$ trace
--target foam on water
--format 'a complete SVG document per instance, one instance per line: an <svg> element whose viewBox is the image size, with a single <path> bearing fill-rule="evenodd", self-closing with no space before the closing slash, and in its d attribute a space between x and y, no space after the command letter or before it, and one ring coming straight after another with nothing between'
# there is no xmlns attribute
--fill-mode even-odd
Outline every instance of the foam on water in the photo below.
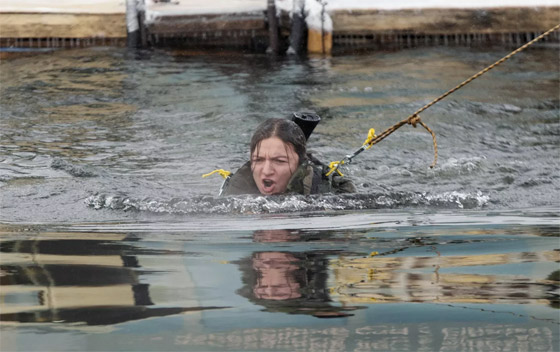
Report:
<svg viewBox="0 0 560 352"><path fill-rule="evenodd" d="M318 211L344 210L385 209L425 206L440 209L474 209L484 207L489 201L490 197L479 192L475 194L467 194L453 191L436 194L405 192L400 192L368 194L326 195L304 196L300 195L262 196L244 196L217 198L210 196L202 196L185 199L177 198L169 200L143 199L135 199L124 196L100 194L89 196L85 201L86 205L97 210L106 209L124 211L136 211L156 213L179 214L245 214L284 213Z"/></svg>

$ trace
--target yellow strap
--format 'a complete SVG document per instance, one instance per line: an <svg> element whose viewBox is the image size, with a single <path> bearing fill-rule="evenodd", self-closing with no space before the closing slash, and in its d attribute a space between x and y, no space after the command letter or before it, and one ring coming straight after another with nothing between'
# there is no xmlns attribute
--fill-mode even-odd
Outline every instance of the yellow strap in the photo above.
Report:
<svg viewBox="0 0 560 352"><path fill-rule="evenodd" d="M364 145L368 145L366 148L367 151L369 149L374 145L370 143L374 140L373 139L377 138L377 136L375 134L375 129L371 128L368 133L368 136L364 143Z"/></svg>
<svg viewBox="0 0 560 352"><path fill-rule="evenodd" d="M336 171L340 176L344 176L337 167L339 165L345 164L344 163L344 161L334 161L329 164L329 166L330 170L326 173L327 178L329 176L336 170Z"/></svg>
<svg viewBox="0 0 560 352"><path fill-rule="evenodd" d="M230 173L232 172L221 169L217 169L209 173L202 175L203 178L210 176L213 174L218 173L225 179L232 174Z"/></svg>
<svg viewBox="0 0 560 352"><path fill-rule="evenodd" d="M330 170L324 175L329 176L335 171L341 176L344 176L337 167L345 163L343 159L342 161L334 161L329 164L329 166ZM364 149L366 150L370 149L373 145L374 144L369 144L377 137L375 134L375 129L371 128L368 133L368 136L364 143L364 146L368 146Z"/></svg>

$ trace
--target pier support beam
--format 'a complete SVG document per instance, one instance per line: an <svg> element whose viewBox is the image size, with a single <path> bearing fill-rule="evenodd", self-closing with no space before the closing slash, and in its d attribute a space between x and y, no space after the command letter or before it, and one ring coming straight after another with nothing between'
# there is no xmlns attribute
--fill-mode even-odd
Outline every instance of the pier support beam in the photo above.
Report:
<svg viewBox="0 0 560 352"><path fill-rule="evenodd" d="M132 48L137 48L140 43L140 32L138 12L138 0L126 0L126 11L127 33L127 47Z"/></svg>
<svg viewBox="0 0 560 352"><path fill-rule="evenodd" d="M320 30L314 29L309 29L308 34L308 46L307 44L308 53L313 54L330 54L332 50L332 32L323 32L319 29Z"/></svg>
<svg viewBox="0 0 560 352"><path fill-rule="evenodd" d="M267 0L267 12L269 31L269 46L267 52L278 54L279 52L279 32L278 19L276 16L276 8L274 0Z"/></svg>
<svg viewBox="0 0 560 352"><path fill-rule="evenodd" d="M145 23L146 17L146 7L145 0L137 0L138 19L139 27L139 32L140 40L139 38L140 47L143 48L147 48L148 44L148 31Z"/></svg>
<svg viewBox="0 0 560 352"><path fill-rule="evenodd" d="M294 2L298 1L297 2L294 7L294 11L292 14L292 19L290 33L290 45L287 51L287 55L300 55L304 52L306 44L307 26L305 22L304 5L304 0L294 0Z"/></svg>
<svg viewBox="0 0 560 352"><path fill-rule="evenodd" d="M325 10L326 2L320 1L322 8L320 14L320 18L315 22L315 26L310 26L308 33L308 46L307 44L308 53L313 54L331 54L332 50L332 20L329 15ZM317 26L317 21L319 24Z"/></svg>

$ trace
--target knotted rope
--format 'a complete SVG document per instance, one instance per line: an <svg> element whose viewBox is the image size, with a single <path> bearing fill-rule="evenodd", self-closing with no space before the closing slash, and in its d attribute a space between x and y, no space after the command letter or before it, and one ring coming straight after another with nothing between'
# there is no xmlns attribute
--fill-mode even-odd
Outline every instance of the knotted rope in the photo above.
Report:
<svg viewBox="0 0 560 352"><path fill-rule="evenodd" d="M362 147L351 155L346 156L343 160L330 163L330 169L326 175L328 176L334 172L340 173L338 167L344 164L350 163L354 157L363 151L380 142L405 124L409 124L415 127L419 124L427 130L432 136L434 148L434 160L430 166L430 169L434 167L437 161L438 154L437 143L435 134L425 123L421 121L419 114L456 91L463 87L484 74L512 57L560 28L560 23L552 28L505 56L491 65L485 68L453 88L422 107L403 120L395 124L384 131L379 135L372 138L368 137Z"/></svg>

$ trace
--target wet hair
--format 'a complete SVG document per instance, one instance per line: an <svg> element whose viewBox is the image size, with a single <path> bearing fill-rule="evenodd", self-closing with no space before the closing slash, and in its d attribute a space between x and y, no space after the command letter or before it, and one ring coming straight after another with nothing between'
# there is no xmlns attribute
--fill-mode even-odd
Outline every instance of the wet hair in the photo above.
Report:
<svg viewBox="0 0 560 352"><path fill-rule="evenodd" d="M265 139L273 137L277 137L285 143L292 145L296 154L298 155L300 165L306 158L306 139L304 133L298 125L292 121L284 119L274 118L270 118L260 124L253 135L250 144L250 155L252 156L255 150L259 148L260 142Z"/></svg>

